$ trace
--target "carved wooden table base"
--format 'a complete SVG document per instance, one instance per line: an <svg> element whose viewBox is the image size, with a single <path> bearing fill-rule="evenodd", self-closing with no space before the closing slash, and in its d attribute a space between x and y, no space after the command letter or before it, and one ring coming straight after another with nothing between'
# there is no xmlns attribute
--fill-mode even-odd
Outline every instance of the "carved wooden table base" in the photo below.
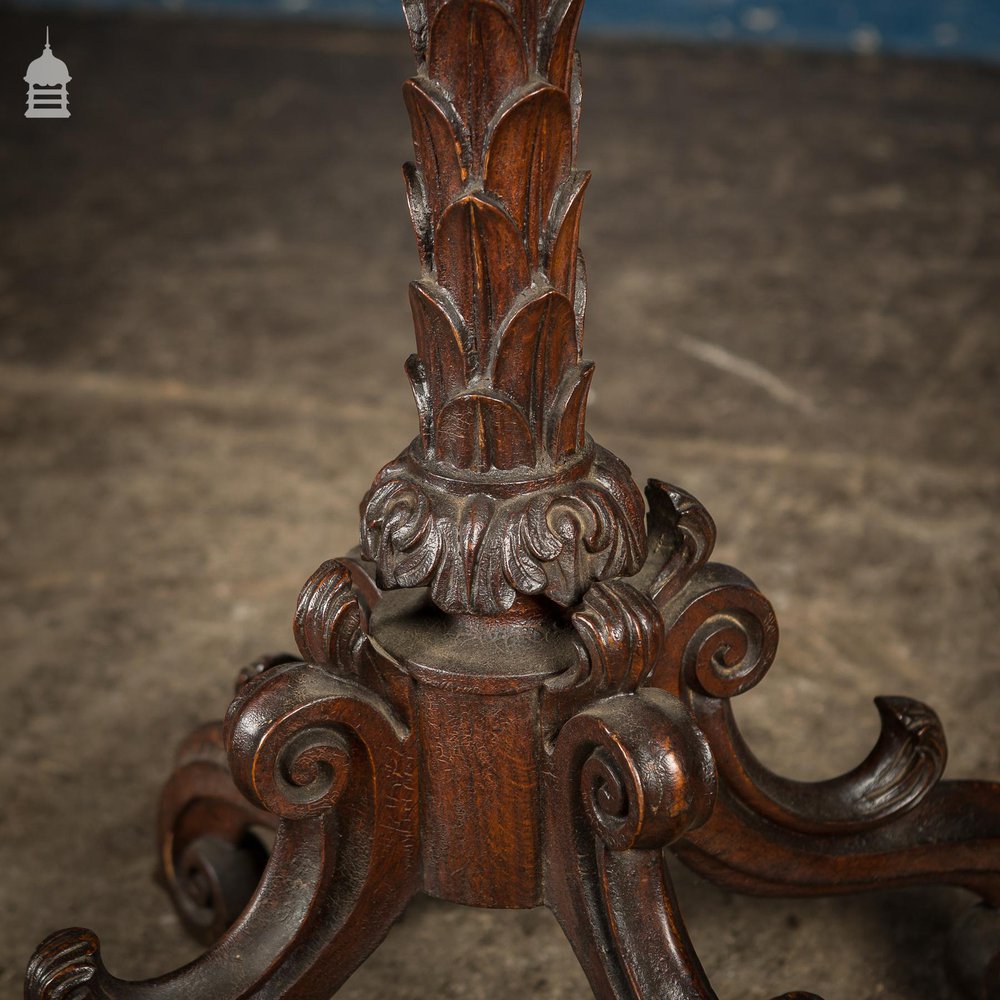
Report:
<svg viewBox="0 0 1000 1000"><path fill-rule="evenodd" d="M349 558L324 563L302 589L293 623L299 656L269 656L242 673L226 721L189 737L163 796L160 820L162 876L187 927L211 947L201 959L161 979L129 984L106 972L94 934L73 928L46 939L29 965L27 1000L224 1000L329 997L371 953L417 891L479 907L549 906L561 922L600 1000L686 1000L715 997L685 931L662 856L666 847L701 874L744 893L809 895L928 883L960 885L985 900L961 930L956 951L974 997L1000 998L1000 888L1000 784L940 781L947 751L939 720L927 706L904 698L876 699L883 729L870 755L853 772L819 784L783 780L756 761L736 727L729 700L760 682L775 657L778 633L772 606L743 574L710 561L716 529L704 507L683 491L653 480L647 488L648 522L628 468L585 434L584 415L593 366L581 358L587 281L577 238L588 175L575 170L581 77L572 53L583 0L403 0L419 71L403 90L413 126L415 161L404 170L423 274L410 288L418 351L407 364L420 419L420 436L380 473L362 504L361 549ZM277 829L270 857L254 830Z"/></svg>

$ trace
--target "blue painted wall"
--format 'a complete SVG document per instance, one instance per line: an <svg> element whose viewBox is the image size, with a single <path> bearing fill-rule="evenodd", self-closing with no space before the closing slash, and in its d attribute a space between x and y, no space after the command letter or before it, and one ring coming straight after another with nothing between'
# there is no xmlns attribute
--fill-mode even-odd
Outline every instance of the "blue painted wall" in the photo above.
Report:
<svg viewBox="0 0 1000 1000"><path fill-rule="evenodd" d="M1000 60L1000 0L588 0L584 16L584 30L631 35L637 34L716 41L755 42L871 52L882 51ZM237 14L283 13L348 18L352 20L402 24L399 0L22 0L22 6L153 7Z"/></svg>

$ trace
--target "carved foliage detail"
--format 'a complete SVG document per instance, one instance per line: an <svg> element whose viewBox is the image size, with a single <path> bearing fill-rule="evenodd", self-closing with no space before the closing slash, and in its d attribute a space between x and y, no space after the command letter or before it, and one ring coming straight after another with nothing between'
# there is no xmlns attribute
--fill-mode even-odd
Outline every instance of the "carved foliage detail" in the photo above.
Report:
<svg viewBox="0 0 1000 1000"><path fill-rule="evenodd" d="M652 478L645 488L648 505L647 560L637 583L663 608L707 561L713 551L716 539L716 529L712 517L701 503L687 491Z"/></svg>
<svg viewBox="0 0 1000 1000"><path fill-rule="evenodd" d="M352 586L351 571L343 561L328 560L308 579L299 596L293 621L293 631L299 651L306 662L329 668L356 673L358 660L367 638L368 610Z"/></svg>
<svg viewBox="0 0 1000 1000"><path fill-rule="evenodd" d="M517 594L543 594L566 607L576 602L592 582L637 571L645 544L641 504L626 466L600 457L592 474L577 475L594 450L584 428L594 365L582 358L587 275L579 248L580 221L589 174L575 170L580 117L580 71L573 50L584 0L403 0L418 72L403 88L413 136L414 161L404 166L407 196L422 267L410 293L417 349L405 364L419 416L419 436L401 459L382 470L362 505L362 542L365 555L376 562L382 587L430 586L434 602L444 610L496 614L511 607ZM316 663L326 645L322 635L301 646Z"/></svg>
<svg viewBox="0 0 1000 1000"><path fill-rule="evenodd" d="M511 0L405 0L404 6L420 73L403 87L413 135L415 162L405 167L408 198L424 274L413 297L418 359L408 365L420 416L422 455L458 469L484 473L494 470L545 468L584 448L583 419L590 376L581 359L585 297L578 247L580 216L588 175L574 171L580 92L573 51L583 0Z"/></svg>
<svg viewBox="0 0 1000 1000"><path fill-rule="evenodd" d="M868 780L858 783L858 801L854 810L864 822L873 817L877 819L903 811L919 802L942 777L947 759L947 745L942 724L938 716L929 706L910 698L884 696L875 699L881 722L880 737L866 764L870 769Z"/></svg>
<svg viewBox="0 0 1000 1000"><path fill-rule="evenodd" d="M383 469L362 505L362 547L365 557L375 562L380 587L412 587L430 583L433 601L444 610L497 614L510 608L517 594L543 594L562 606L574 605L593 580L632 574L641 564L644 539L634 526L641 523L641 501L625 464L595 445L592 459L576 479L505 497L471 490L464 495L428 480L406 455Z"/></svg>

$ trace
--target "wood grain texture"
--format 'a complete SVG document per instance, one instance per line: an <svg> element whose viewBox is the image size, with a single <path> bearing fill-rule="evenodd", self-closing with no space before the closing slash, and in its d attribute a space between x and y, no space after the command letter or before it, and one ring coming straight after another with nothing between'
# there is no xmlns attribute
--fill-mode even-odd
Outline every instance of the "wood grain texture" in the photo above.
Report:
<svg viewBox="0 0 1000 1000"><path fill-rule="evenodd" d="M508 908L528 908L541 903L541 819L538 808L542 754L537 691L492 695L454 691L422 685L418 699L423 766L424 890L438 897L462 904ZM441 802L453 803L452 807L439 809Z"/></svg>
<svg viewBox="0 0 1000 1000"><path fill-rule="evenodd" d="M361 534L364 554L376 563L381 587L428 585L443 610L495 615L506 613L518 597L541 593L567 607L579 599L592 582L638 571L644 545L641 501L626 466L599 462L603 475L590 477L586 457L595 450L584 427L593 366L582 358L587 278L579 247L580 220L589 174L575 170L581 87L573 50L583 2L450 0L444 3L404 5L419 73L403 87L414 141L414 161L403 169L423 275L411 295L418 352L407 365L418 410L420 434L400 457L380 472L362 505ZM541 539L503 532L517 523L533 491L548 510L553 483L579 478L587 509ZM512 475L516 475L518 501L507 511ZM493 573L503 567L503 583L474 583ZM554 564L537 572L538 560Z"/></svg>
<svg viewBox="0 0 1000 1000"><path fill-rule="evenodd" d="M159 979L130 984L106 971L95 934L76 927L44 941L27 967L25 1000L325 1000L375 948L418 891L477 907L551 907L568 935L598 1000L714 1000L716 995L684 926L663 857L665 847L708 878L748 893L816 895L931 882L960 886L1000 908L1000 783L941 781L947 748L938 716L922 703L897 696L876 701L883 727L872 752L854 769L828 782L792 782L757 761L736 725L730 702L762 681L778 653L778 627L772 604L741 571L712 561L715 522L694 496L663 482L648 484L649 524L627 466L586 437L584 411L594 367L581 357L587 279L577 244L586 176L574 170L579 122L579 66L571 56L581 0L405 0L404 9L420 71L404 90L416 156L404 172L423 273L410 292L418 352L406 363L420 417L420 437L378 476L363 504L361 553L321 563L299 593L292 626L300 655L264 657L242 673L225 721L192 735L164 792L160 831L163 877L187 926L212 947L198 960ZM997 980L996 913L979 909L960 932L959 953L972 990L989 997ZM277 831L268 865L252 832L261 826Z"/></svg>

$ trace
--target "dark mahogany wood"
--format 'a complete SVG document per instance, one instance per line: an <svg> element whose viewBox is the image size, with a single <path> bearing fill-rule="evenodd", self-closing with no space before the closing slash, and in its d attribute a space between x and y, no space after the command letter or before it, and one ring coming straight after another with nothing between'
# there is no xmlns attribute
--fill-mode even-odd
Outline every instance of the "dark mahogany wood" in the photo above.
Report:
<svg viewBox="0 0 1000 1000"><path fill-rule="evenodd" d="M418 351L406 363L418 411L418 435L377 477L361 506L361 547L348 558L323 562L300 593L292 626L299 654L265 657L242 672L226 720L190 736L163 794L160 823L162 877L187 928L212 947L198 960L160 979L128 984L109 974L90 930L63 930L43 942L27 969L26 1000L322 1000L334 993L381 940L417 891L469 905L520 908L547 904L563 926L599 1000L710 1000L716 996L687 936L664 862L665 847L708 878L749 893L815 895L930 882L964 886L984 901L958 930L953 954L972 997L997 999L1000 984L1000 784L941 781L947 749L939 720L928 707L903 697L876 699L883 730L861 765L834 780L806 784L774 775L754 757L737 728L730 701L762 680L775 656L779 632L771 604L742 573L711 561L716 526L694 497L657 480L647 486L648 512L626 466L586 435L584 414L594 366L582 356L587 276L577 242L588 175L575 169L582 92L574 46L583 0L403 0L418 69L403 91L413 130L414 160L404 172L422 272L409 290Z"/></svg>

